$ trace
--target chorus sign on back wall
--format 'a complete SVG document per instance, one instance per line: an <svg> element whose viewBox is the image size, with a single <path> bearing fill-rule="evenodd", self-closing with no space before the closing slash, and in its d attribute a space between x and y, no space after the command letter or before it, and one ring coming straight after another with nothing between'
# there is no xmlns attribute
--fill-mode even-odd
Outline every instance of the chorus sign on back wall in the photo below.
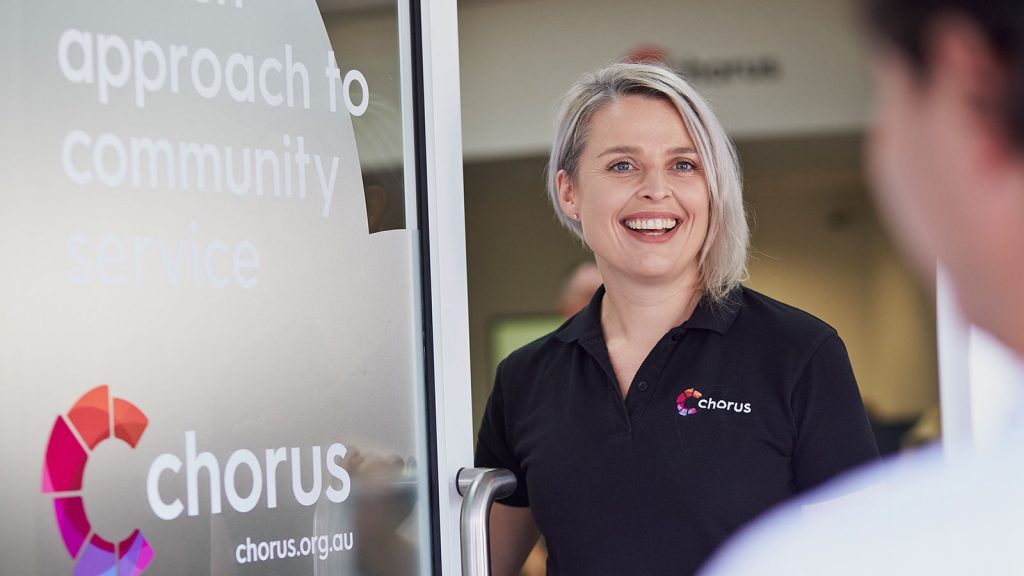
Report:
<svg viewBox="0 0 1024 576"><path fill-rule="evenodd" d="M370 552L394 541L416 549L430 541L426 491L424 416L417 408L423 391L414 351L420 349L413 293L416 240L406 229L369 235L353 118L363 114L374 98L373 85L331 48L315 1L16 0L0 23L6 49L0 55L0 70L10 75L0 98L2 183L0 189L0 265L8 281L0 284L0 432L21 442L2 448L9 474L0 493L0 552L6 572L24 574L253 574L354 573L378 560ZM391 524L370 521L385 513Z"/></svg>

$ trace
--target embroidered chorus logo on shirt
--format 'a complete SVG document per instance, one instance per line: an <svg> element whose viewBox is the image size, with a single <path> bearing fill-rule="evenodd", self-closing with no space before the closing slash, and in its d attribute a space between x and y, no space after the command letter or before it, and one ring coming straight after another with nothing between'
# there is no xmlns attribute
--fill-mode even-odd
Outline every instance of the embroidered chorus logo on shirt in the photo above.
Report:
<svg viewBox="0 0 1024 576"><path fill-rule="evenodd" d="M704 398L701 392L690 387L677 397L677 410L681 416L688 416L697 413L698 409L709 410L731 410L737 413L752 413L751 404L748 402L744 403L732 401L721 400L717 400L713 398Z"/></svg>

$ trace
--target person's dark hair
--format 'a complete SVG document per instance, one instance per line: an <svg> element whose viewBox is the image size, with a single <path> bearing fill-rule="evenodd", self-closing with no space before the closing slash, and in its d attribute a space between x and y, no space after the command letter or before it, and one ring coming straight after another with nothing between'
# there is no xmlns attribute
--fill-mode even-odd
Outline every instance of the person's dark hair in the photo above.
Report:
<svg viewBox="0 0 1024 576"><path fill-rule="evenodd" d="M1024 150L1024 0L865 0L867 23L877 40L903 54L920 73L926 75L930 66L926 46L930 27L941 17L962 17L976 26L1005 67L1008 81L1006 99L1006 109L1002 111L1006 124L1019 148Z"/></svg>

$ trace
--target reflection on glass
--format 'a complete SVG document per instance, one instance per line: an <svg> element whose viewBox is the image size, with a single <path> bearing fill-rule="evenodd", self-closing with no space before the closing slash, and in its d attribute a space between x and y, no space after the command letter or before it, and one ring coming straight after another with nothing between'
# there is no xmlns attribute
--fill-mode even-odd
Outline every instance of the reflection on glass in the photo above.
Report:
<svg viewBox="0 0 1024 576"><path fill-rule="evenodd" d="M360 541L352 555L326 555L317 562L316 574L345 574L356 573L368 576L413 576L419 573L418 544L416 540L415 508L417 501L417 472L415 460L370 453L363 453L353 450L344 464L353 476L352 508L348 509L322 501L318 504L316 522L318 538L337 539L339 534L350 542L353 534L358 534Z"/></svg>
<svg viewBox="0 0 1024 576"><path fill-rule="evenodd" d="M360 155L369 229L370 233L405 228L404 179L402 136L401 81L400 71L397 4L385 2L369 3L355 0L321 0L319 3L333 48L337 54L346 54L345 62L338 62L341 68L354 68L363 72L372 95L364 115L353 117L353 127Z"/></svg>

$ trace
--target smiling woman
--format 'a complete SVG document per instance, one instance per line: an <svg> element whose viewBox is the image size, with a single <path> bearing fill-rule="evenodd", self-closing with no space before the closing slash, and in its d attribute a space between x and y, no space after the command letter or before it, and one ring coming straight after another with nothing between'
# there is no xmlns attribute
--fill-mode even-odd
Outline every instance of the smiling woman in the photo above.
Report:
<svg viewBox="0 0 1024 576"><path fill-rule="evenodd" d="M549 194L559 219L593 251L604 282L588 306L553 333L512 353L500 366L479 433L477 466L508 468L518 477L518 489L492 510L492 562L495 574L515 574L539 531L548 540L548 574L685 574L694 572L723 539L769 507L861 463L876 459L877 452L844 346L833 329L816 318L743 287L748 239L737 159L731 143L707 103L684 80L665 68L642 64L616 64L585 76L570 90L560 111L548 175Z"/></svg>

